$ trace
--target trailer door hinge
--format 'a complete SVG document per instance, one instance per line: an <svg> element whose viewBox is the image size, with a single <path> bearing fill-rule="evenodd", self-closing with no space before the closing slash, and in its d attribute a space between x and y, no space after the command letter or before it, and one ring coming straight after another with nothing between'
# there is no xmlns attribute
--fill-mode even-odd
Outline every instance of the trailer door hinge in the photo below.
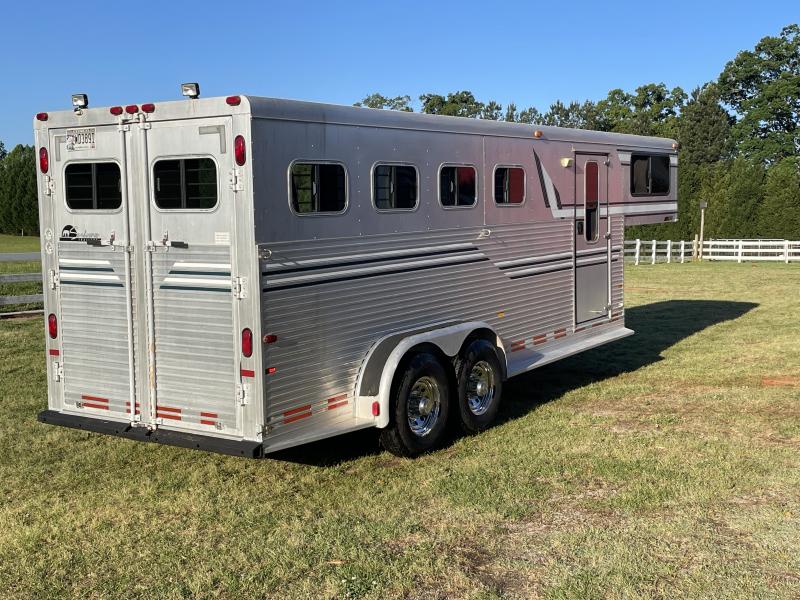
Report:
<svg viewBox="0 0 800 600"><path fill-rule="evenodd" d="M248 297L248 277L234 277L232 281L232 288L234 297L238 299L243 299Z"/></svg>
<svg viewBox="0 0 800 600"><path fill-rule="evenodd" d="M53 369L52 374L53 372L53 381L58 382L62 381L64 376L63 363L54 361L52 364Z"/></svg>
<svg viewBox="0 0 800 600"><path fill-rule="evenodd" d="M55 183L52 177L48 175L44 175L44 193L47 195L51 195L55 193Z"/></svg>
<svg viewBox="0 0 800 600"><path fill-rule="evenodd" d="M249 392L250 384L241 383L237 384L236 391L236 398L239 404L243 406L248 404L249 398Z"/></svg>
<svg viewBox="0 0 800 600"><path fill-rule="evenodd" d="M240 175L238 170L234 168L229 173L229 185L231 190L235 191L243 191L243 186Z"/></svg>
<svg viewBox="0 0 800 600"><path fill-rule="evenodd" d="M154 241L150 240L145 243L145 247L144 248L146 252L155 252L156 250L156 244Z"/></svg>
<svg viewBox="0 0 800 600"><path fill-rule="evenodd" d="M60 282L60 278L58 272L51 268L48 272L48 279L49 287L52 291L56 289Z"/></svg>

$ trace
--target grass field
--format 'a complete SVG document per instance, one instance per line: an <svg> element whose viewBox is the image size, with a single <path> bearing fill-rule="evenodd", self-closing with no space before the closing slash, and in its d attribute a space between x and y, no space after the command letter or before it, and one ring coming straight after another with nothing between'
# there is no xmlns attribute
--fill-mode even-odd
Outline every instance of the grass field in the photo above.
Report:
<svg viewBox="0 0 800 600"><path fill-rule="evenodd" d="M4 234L0 234L0 252L5 253L39 252L40 248L40 242L39 237L27 236L16 236Z"/></svg>
<svg viewBox="0 0 800 600"><path fill-rule="evenodd" d="M800 598L800 267L780 264L689 264L628 267L627 322L637 335L508 382L500 425L479 436L453 439L446 448L416 460L401 460L378 450L374 431L343 437L254 461L129 441L38 424L34 417L46 405L42 320L0 322L0 582L4 597L251 598Z"/></svg>

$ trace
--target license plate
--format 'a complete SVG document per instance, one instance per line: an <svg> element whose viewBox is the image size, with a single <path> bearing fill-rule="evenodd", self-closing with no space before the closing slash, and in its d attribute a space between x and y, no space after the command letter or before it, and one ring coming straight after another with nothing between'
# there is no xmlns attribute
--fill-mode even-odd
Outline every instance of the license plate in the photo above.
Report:
<svg viewBox="0 0 800 600"><path fill-rule="evenodd" d="M66 149L69 151L86 150L95 148L95 128L82 128L78 129L68 129L66 132Z"/></svg>

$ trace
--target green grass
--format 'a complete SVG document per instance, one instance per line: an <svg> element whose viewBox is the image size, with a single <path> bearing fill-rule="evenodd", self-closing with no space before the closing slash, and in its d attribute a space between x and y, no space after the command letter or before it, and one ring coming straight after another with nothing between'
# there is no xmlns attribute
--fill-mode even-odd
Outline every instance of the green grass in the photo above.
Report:
<svg viewBox="0 0 800 600"><path fill-rule="evenodd" d="M45 407L44 334L41 319L0 322L0 587L6 597L269 598L797 598L800 594L800 334L800 268L793 265L690 264L628 267L627 322L637 335L509 381L499 425L479 436L455 439L446 448L417 460L401 460L378 450L374 431L347 436L253 461L135 442L38 424L34 416Z"/></svg>
<svg viewBox="0 0 800 600"><path fill-rule="evenodd" d="M39 237L29 236L17 236L4 234L0 234L0 253L13 253L36 252L40 251L40 242Z"/></svg>

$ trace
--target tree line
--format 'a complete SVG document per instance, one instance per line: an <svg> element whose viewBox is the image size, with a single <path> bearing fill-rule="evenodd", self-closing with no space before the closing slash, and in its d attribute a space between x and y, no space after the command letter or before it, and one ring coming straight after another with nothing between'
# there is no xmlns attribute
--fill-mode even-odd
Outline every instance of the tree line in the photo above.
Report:
<svg viewBox="0 0 800 600"><path fill-rule="evenodd" d="M664 83L649 83L629 92L615 88L599 101L554 102L544 113L535 108L480 101L469 90L444 94L428 93L420 95L418 109L423 113L669 137L679 141L679 222L629 228L628 237L667 239L691 239L699 228L699 201L707 202L706 237L781 238L800 240L800 32L800 26L792 23L775 36L763 37L753 49L741 51L727 63L718 78L687 93L680 87L669 89ZM38 232L35 148L20 144L8 152L0 141L0 233ZM387 97L374 92L355 105L375 108L413 112L411 96Z"/></svg>
<svg viewBox="0 0 800 600"><path fill-rule="evenodd" d="M800 26L791 23L776 36L763 37L752 50L743 50L725 65L718 78L687 93L680 87L669 89L664 83L649 83L629 92L613 88L604 99L553 103L545 113L534 107L521 108L512 102L504 107L496 101L480 102L470 91L457 91L444 95L428 93L419 96L419 111L425 113L674 138L679 142L679 222L661 225L631 227L627 236L651 239L691 239L699 228L699 201L707 201L706 238L784 238L800 240L800 46ZM355 105L413 112L411 96L387 97L374 92Z"/></svg>

